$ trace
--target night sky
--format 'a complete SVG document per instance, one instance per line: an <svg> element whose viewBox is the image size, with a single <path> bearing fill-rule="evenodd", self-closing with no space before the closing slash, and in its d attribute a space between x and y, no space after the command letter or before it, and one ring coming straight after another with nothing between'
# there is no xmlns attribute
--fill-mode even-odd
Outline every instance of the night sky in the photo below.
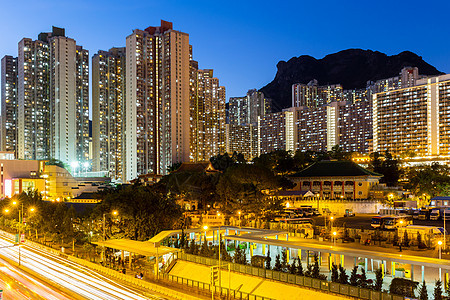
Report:
<svg viewBox="0 0 450 300"><path fill-rule="evenodd" d="M287 60L294 56L309 55L318 58L348 48L358 48L376 50L392 55L407 49L414 52L441 71L450 73L450 1L441 0L433 1L365 1L211 1L147 1L121 0L99 1L75 0L3 1L0 14L1 37L0 42L0 56L8 54L16 56L18 41L24 37L36 39L39 32L50 31L52 25L66 28L66 35L75 39L78 44L89 50L91 56L100 49L106 50L114 46L124 46L126 37L136 28L143 29L149 26L159 26L161 19L174 22L174 29L190 33L190 42L194 48L194 58L199 61L199 68L213 68L222 85L227 88L227 97L244 95L249 88L260 88L272 80L276 73L276 65L279 60Z"/></svg>

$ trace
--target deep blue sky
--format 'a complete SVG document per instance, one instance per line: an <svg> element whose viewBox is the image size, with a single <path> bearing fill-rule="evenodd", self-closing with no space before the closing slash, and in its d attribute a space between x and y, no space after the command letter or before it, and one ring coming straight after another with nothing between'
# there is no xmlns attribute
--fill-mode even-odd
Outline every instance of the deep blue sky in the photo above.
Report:
<svg viewBox="0 0 450 300"><path fill-rule="evenodd" d="M189 33L195 59L199 61L200 68L213 68L222 85L227 88L227 97L244 95L249 88L260 88L272 80L276 73L276 65L278 61L305 54L318 58L348 48L357 48L377 50L391 55L406 50L413 51L443 72L450 73L450 36L448 23L450 18L450 0L426 1L400 1L396 0L322 1L185 1L114 0L104 1L72 0L32 0L8 1L4 0L1 7L0 18L1 37L0 42L0 56L8 54L17 55L17 42L24 37L37 38L38 33L51 30L52 25L66 28L66 35L77 40L78 44L89 50L91 56L100 49L106 50L113 46L124 46L126 37L133 29L159 25L161 19L174 22L174 29Z"/></svg>

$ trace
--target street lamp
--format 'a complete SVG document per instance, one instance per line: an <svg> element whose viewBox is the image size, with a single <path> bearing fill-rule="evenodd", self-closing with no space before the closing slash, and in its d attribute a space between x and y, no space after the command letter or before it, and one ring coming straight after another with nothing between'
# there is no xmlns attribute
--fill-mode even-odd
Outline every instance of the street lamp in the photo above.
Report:
<svg viewBox="0 0 450 300"><path fill-rule="evenodd" d="M239 221L239 228L241 228L241 211L238 211Z"/></svg>
<svg viewBox="0 0 450 300"><path fill-rule="evenodd" d="M335 230L333 233L334 244L334 248L336 245L336 237L337 233Z"/></svg>
<svg viewBox="0 0 450 300"><path fill-rule="evenodd" d="M332 215L330 218L330 232L333 226L334 217Z"/></svg>
<svg viewBox="0 0 450 300"><path fill-rule="evenodd" d="M441 256L441 251L442 241L439 240L438 242L439 248L439 259L443 258Z"/></svg>
<svg viewBox="0 0 450 300"><path fill-rule="evenodd" d="M102 257L102 261L106 260L105 259L105 250L106 234L105 227L106 219L106 215L107 214L103 213L103 244ZM113 210L115 211L112 211L112 215L116 216L118 215L118 211L117 210ZM131 257L130 255L130 259L131 261Z"/></svg>

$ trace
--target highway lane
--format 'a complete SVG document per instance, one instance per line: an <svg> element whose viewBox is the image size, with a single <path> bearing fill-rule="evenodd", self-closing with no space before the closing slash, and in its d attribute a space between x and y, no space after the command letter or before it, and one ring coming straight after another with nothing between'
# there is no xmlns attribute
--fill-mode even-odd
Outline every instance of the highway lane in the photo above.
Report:
<svg viewBox="0 0 450 300"><path fill-rule="evenodd" d="M137 291L124 285L120 284L85 267L58 256L39 249L33 248L26 246L21 246L20 253L20 263L24 266L44 277L45 279L65 288L80 296L80 298L97 300L134 299L138 300L149 299ZM0 256L4 256L17 262L19 255L19 247L0 248ZM0 238L0 247L9 246L14 245L4 238ZM47 293L43 297L48 300ZM159 297L155 295L155 299Z"/></svg>
<svg viewBox="0 0 450 300"><path fill-rule="evenodd" d="M0 289L3 289L3 299L27 299L60 300L70 300L74 299L67 295L48 286L44 283L40 281L0 258ZM45 294L45 297L40 296Z"/></svg>

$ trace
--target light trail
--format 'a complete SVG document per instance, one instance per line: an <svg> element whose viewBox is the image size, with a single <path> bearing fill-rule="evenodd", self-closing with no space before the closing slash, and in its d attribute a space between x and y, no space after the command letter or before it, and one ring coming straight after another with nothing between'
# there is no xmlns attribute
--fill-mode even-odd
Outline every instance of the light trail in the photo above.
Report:
<svg viewBox="0 0 450 300"><path fill-rule="evenodd" d="M24 266L44 277L49 281L52 281L58 285L63 287L84 298L96 300L105 300L128 299L143 300L148 298L130 288L118 283L87 268L70 261L66 259L52 254L43 250L21 246L20 253L20 263ZM0 255L17 262L19 253L18 247L0 248ZM45 293L45 299L68 299L55 296L54 298L49 292L44 290L41 285L40 293ZM14 244L2 238L0 240L0 246L11 246ZM40 285L35 285L32 290L37 289Z"/></svg>

